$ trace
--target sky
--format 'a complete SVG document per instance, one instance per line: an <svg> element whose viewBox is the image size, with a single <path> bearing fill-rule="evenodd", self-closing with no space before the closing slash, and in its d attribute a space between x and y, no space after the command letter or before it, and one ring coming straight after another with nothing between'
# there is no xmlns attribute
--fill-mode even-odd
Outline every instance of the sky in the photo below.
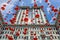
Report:
<svg viewBox="0 0 60 40"><path fill-rule="evenodd" d="M0 10L2 14L4 19L6 18L7 19L3 21L10 23L10 19L14 18L13 17L13 13L14 15L17 11L14 9L16 6L20 6L18 7L23 6L27 6L32 7L34 4L34 0L0 0ZM58 0L36 0L37 5L39 6L43 6L44 13L46 14L46 17L50 24L54 24L56 20L52 20L57 17L58 11L54 10L56 9L59 10L60 4L60 0L56 1ZM6 8L2 10L1 8L4 4L7 5L3 8ZM51 4L53 7L51 9ZM52 11L52 9L53 9L53 10ZM55 14L56 14L56 15L55 16Z"/></svg>

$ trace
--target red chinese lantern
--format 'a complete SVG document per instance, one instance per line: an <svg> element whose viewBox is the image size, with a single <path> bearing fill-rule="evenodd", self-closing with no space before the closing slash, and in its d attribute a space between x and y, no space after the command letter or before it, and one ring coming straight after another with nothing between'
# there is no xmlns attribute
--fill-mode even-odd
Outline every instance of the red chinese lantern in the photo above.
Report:
<svg viewBox="0 0 60 40"><path fill-rule="evenodd" d="M37 8L37 4L35 2L34 4L34 8Z"/></svg>
<svg viewBox="0 0 60 40"><path fill-rule="evenodd" d="M24 21L27 22L28 22L29 19L28 18L24 18Z"/></svg>
<svg viewBox="0 0 60 40"><path fill-rule="evenodd" d="M34 33L34 37L36 34L37 33Z"/></svg>
<svg viewBox="0 0 60 40"><path fill-rule="evenodd" d="M57 21L60 23L60 20Z"/></svg>
<svg viewBox="0 0 60 40"><path fill-rule="evenodd" d="M4 28L7 30L8 30L8 27Z"/></svg>
<svg viewBox="0 0 60 40"><path fill-rule="evenodd" d="M48 29L47 27L47 30L51 30L53 29L49 27Z"/></svg>
<svg viewBox="0 0 60 40"><path fill-rule="evenodd" d="M1 7L1 10L5 10L5 7Z"/></svg>
<svg viewBox="0 0 60 40"><path fill-rule="evenodd" d="M36 13L35 18L39 18L40 16L41 15L37 14Z"/></svg>
<svg viewBox="0 0 60 40"><path fill-rule="evenodd" d="M38 38L36 37L34 38L32 39L34 40L38 40Z"/></svg>
<svg viewBox="0 0 60 40"><path fill-rule="evenodd" d="M12 36L8 36L8 40L14 40Z"/></svg>
<svg viewBox="0 0 60 40"><path fill-rule="evenodd" d="M11 27L9 27L10 31L12 31L12 33L15 29Z"/></svg>
<svg viewBox="0 0 60 40"><path fill-rule="evenodd" d="M24 29L25 33L28 29L26 28Z"/></svg>
<svg viewBox="0 0 60 40"><path fill-rule="evenodd" d="M49 0L45 0L46 4L48 1Z"/></svg>
<svg viewBox="0 0 60 40"><path fill-rule="evenodd" d="M17 33L16 31L16 36L20 36L19 30Z"/></svg>
<svg viewBox="0 0 60 40"><path fill-rule="evenodd" d="M16 5L15 10L18 11L19 9L18 5L17 7Z"/></svg>
<svg viewBox="0 0 60 40"><path fill-rule="evenodd" d="M26 32L23 32L24 35L26 35Z"/></svg>
<svg viewBox="0 0 60 40"><path fill-rule="evenodd" d="M54 20L56 20L55 16L53 19Z"/></svg>

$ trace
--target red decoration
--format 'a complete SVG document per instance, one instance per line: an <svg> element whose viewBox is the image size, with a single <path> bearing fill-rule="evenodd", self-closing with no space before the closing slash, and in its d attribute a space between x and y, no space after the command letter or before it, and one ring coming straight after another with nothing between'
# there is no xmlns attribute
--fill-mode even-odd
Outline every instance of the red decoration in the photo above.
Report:
<svg viewBox="0 0 60 40"><path fill-rule="evenodd" d="M34 37L36 34L37 33L34 33Z"/></svg>
<svg viewBox="0 0 60 40"><path fill-rule="evenodd" d="M28 29L26 28L24 29L25 33Z"/></svg>
<svg viewBox="0 0 60 40"><path fill-rule="evenodd" d="M18 5L17 7L16 5L15 10L18 11L19 9Z"/></svg>
<svg viewBox="0 0 60 40"><path fill-rule="evenodd" d="M20 36L19 30L17 33L16 31L16 36Z"/></svg>
<svg viewBox="0 0 60 40"><path fill-rule="evenodd" d="M39 40L36 38L36 37L32 39L34 40Z"/></svg>
<svg viewBox="0 0 60 40"><path fill-rule="evenodd" d="M40 21L37 22L40 23Z"/></svg>
<svg viewBox="0 0 60 40"><path fill-rule="evenodd" d="M54 9L54 6L53 5L49 6L53 9Z"/></svg>
<svg viewBox="0 0 60 40"><path fill-rule="evenodd" d="M16 21L16 17L15 17L11 19L10 22L12 24L14 24Z"/></svg>
<svg viewBox="0 0 60 40"><path fill-rule="evenodd" d="M14 31L15 29L11 27L9 27L10 31Z"/></svg>
<svg viewBox="0 0 60 40"><path fill-rule="evenodd" d="M54 12L57 12L59 10L55 9L54 8Z"/></svg>
<svg viewBox="0 0 60 40"><path fill-rule="evenodd" d="M23 32L24 35L26 35L26 32Z"/></svg>
<svg viewBox="0 0 60 40"><path fill-rule="evenodd" d="M53 18L53 20L56 20L56 18Z"/></svg>
<svg viewBox="0 0 60 40"><path fill-rule="evenodd" d="M60 12L57 13L60 14Z"/></svg>
<svg viewBox="0 0 60 40"><path fill-rule="evenodd" d="M11 19L14 21L17 19L15 17Z"/></svg>
<svg viewBox="0 0 60 40"><path fill-rule="evenodd" d="M48 1L49 0L45 0L46 4Z"/></svg>
<svg viewBox="0 0 60 40"><path fill-rule="evenodd" d="M43 15L46 16L46 14Z"/></svg>
<svg viewBox="0 0 60 40"><path fill-rule="evenodd" d="M44 7L45 6L41 6L39 7L43 9Z"/></svg>
<svg viewBox="0 0 60 40"><path fill-rule="evenodd" d="M52 28L47 28L47 30L52 30Z"/></svg>
<svg viewBox="0 0 60 40"><path fill-rule="evenodd" d="M50 6L53 12L58 12L58 9L54 8L54 6L52 5Z"/></svg>
<svg viewBox="0 0 60 40"><path fill-rule="evenodd" d="M41 15L37 14L36 13L35 18L39 18L40 16Z"/></svg>
<svg viewBox="0 0 60 40"><path fill-rule="evenodd" d="M49 26L51 24L47 23L45 25Z"/></svg>
<svg viewBox="0 0 60 40"><path fill-rule="evenodd" d="M8 36L8 40L13 40L12 36Z"/></svg>
<svg viewBox="0 0 60 40"><path fill-rule="evenodd" d="M40 32L44 32L44 30L40 30Z"/></svg>
<svg viewBox="0 0 60 40"><path fill-rule="evenodd" d="M10 20L11 24L14 24L14 21L12 20Z"/></svg>
<svg viewBox="0 0 60 40"><path fill-rule="evenodd" d="M28 18L24 18L24 21L27 22L28 22L29 19Z"/></svg>
<svg viewBox="0 0 60 40"><path fill-rule="evenodd" d="M4 28L7 30L8 30L8 27Z"/></svg>
<svg viewBox="0 0 60 40"><path fill-rule="evenodd" d="M7 34L6 33L6 37L9 39L7 40L14 40L13 37Z"/></svg>
<svg viewBox="0 0 60 40"><path fill-rule="evenodd" d="M37 8L37 4L35 2L34 4L34 8Z"/></svg>
<svg viewBox="0 0 60 40"><path fill-rule="evenodd" d="M5 10L5 7L1 7L2 10Z"/></svg>
<svg viewBox="0 0 60 40"><path fill-rule="evenodd" d="M2 24L8 24L8 22L2 22Z"/></svg>
<svg viewBox="0 0 60 40"><path fill-rule="evenodd" d="M60 22L60 20L57 21Z"/></svg>

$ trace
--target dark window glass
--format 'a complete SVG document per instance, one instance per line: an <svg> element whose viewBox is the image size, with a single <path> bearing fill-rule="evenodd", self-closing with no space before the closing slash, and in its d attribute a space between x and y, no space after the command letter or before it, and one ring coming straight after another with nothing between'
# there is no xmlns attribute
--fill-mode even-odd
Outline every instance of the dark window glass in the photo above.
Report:
<svg viewBox="0 0 60 40"><path fill-rule="evenodd" d="M48 36L47 39L50 39L50 36Z"/></svg>
<svg viewBox="0 0 60 40"><path fill-rule="evenodd" d="M3 36L0 36L0 40L1 38Z"/></svg>
<svg viewBox="0 0 60 40"><path fill-rule="evenodd" d="M54 30L56 29L55 27Z"/></svg>
<svg viewBox="0 0 60 40"><path fill-rule="evenodd" d="M58 36L58 39L60 39L60 36Z"/></svg>
<svg viewBox="0 0 60 40"><path fill-rule="evenodd" d="M55 34L54 31L53 34Z"/></svg>
<svg viewBox="0 0 60 40"><path fill-rule="evenodd" d="M57 39L56 35L55 38L56 39Z"/></svg>
<svg viewBox="0 0 60 40"><path fill-rule="evenodd" d="M48 32L45 33L48 34Z"/></svg>

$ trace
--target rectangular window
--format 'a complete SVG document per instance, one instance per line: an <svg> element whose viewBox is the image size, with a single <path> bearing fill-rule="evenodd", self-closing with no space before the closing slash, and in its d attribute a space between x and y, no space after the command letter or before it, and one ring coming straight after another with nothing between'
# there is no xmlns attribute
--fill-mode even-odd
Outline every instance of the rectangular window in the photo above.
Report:
<svg viewBox="0 0 60 40"><path fill-rule="evenodd" d="M53 29L56 30L56 28Z"/></svg>
<svg viewBox="0 0 60 40"><path fill-rule="evenodd" d="M55 34L54 30L53 33L54 34Z"/></svg>
<svg viewBox="0 0 60 40"><path fill-rule="evenodd" d="M50 40L50 36L47 36L47 40Z"/></svg>
<svg viewBox="0 0 60 40"><path fill-rule="evenodd" d="M48 34L48 32L45 33Z"/></svg>
<svg viewBox="0 0 60 40"><path fill-rule="evenodd" d="M55 38L56 39L57 39L56 35Z"/></svg>
<svg viewBox="0 0 60 40"><path fill-rule="evenodd" d="M60 39L60 36L58 36L58 39Z"/></svg>

